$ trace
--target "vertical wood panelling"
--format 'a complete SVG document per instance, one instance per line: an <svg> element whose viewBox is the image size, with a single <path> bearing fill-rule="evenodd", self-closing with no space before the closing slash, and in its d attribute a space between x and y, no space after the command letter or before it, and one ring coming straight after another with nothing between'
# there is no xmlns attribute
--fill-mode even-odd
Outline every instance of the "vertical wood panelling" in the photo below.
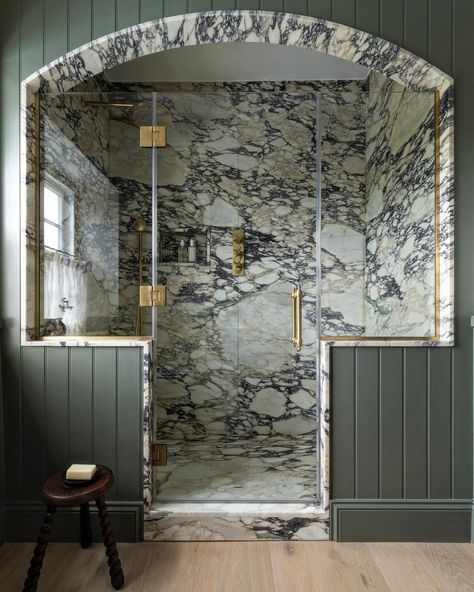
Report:
<svg viewBox="0 0 474 592"><path fill-rule="evenodd" d="M355 369L355 353L353 348L335 348L332 354L332 372L334 377L331 396L331 413L333 418L331 440L331 466L332 498L355 498L355 492Z"/></svg>
<svg viewBox="0 0 474 592"><path fill-rule="evenodd" d="M95 39L112 32L115 30L116 20L116 9L115 0L94 0L93 3L92 21L93 39Z"/></svg>
<svg viewBox="0 0 474 592"><path fill-rule="evenodd" d="M68 46L68 0L44 0L44 62L48 63L67 52Z"/></svg>
<svg viewBox="0 0 474 592"><path fill-rule="evenodd" d="M24 499L37 499L44 479L45 469L45 404L44 381L45 359L44 348L24 348L23 355L22 389L21 400L21 422L17 427L21 435L21 485L20 496Z"/></svg>
<svg viewBox="0 0 474 592"><path fill-rule="evenodd" d="M93 421L93 383L92 379L93 359L93 348L84 348L71 348L70 355L69 413L69 463L92 463Z"/></svg>
<svg viewBox="0 0 474 592"><path fill-rule="evenodd" d="M22 6L20 27L21 69L20 78L24 79L33 72L39 69L44 63L44 47L43 43L44 39L43 21L44 17L43 6L42 2L37 1L35 2L29 2Z"/></svg>
<svg viewBox="0 0 474 592"><path fill-rule="evenodd" d="M297 14L307 14L307 0L284 0L284 11L287 12Z"/></svg>
<svg viewBox="0 0 474 592"><path fill-rule="evenodd" d="M236 3L237 9L246 10L255 10L260 8L259 5L259 0L236 0Z"/></svg>
<svg viewBox="0 0 474 592"><path fill-rule="evenodd" d="M213 0L213 10L234 9L236 8L236 1L234 0Z"/></svg>
<svg viewBox="0 0 474 592"><path fill-rule="evenodd" d="M428 452L427 441L427 399L428 395L427 386L428 382L427 371L427 362L428 350L421 348L406 348L405 369L405 400L404 407L405 429L405 476L404 480L405 486L405 497L411 499L422 499L427 497L427 456Z"/></svg>
<svg viewBox="0 0 474 592"><path fill-rule="evenodd" d="M356 27L364 31L377 35L379 35L379 26L380 14L379 10L380 6L380 0L357 0L356 11L357 14Z"/></svg>
<svg viewBox="0 0 474 592"><path fill-rule="evenodd" d="M155 19L163 17L163 0L140 0L140 22L144 22Z"/></svg>
<svg viewBox="0 0 474 592"><path fill-rule="evenodd" d="M187 8L187 4L186 0L164 0L164 16L171 16L186 13Z"/></svg>
<svg viewBox="0 0 474 592"><path fill-rule="evenodd" d="M451 3L444 0L429 0L429 47L428 60L442 70L448 73L452 72L452 7ZM472 30L473 23L471 21L470 25Z"/></svg>
<svg viewBox="0 0 474 592"><path fill-rule="evenodd" d="M261 4L262 10L275 11L283 11L283 0L261 0Z"/></svg>
<svg viewBox="0 0 474 592"><path fill-rule="evenodd" d="M319 18L328 20L332 19L332 0L309 0L309 6L308 15Z"/></svg>
<svg viewBox="0 0 474 592"><path fill-rule="evenodd" d="M55 347L45 348L45 477L67 466L69 454L69 348Z"/></svg>
<svg viewBox="0 0 474 592"><path fill-rule="evenodd" d="M455 83L455 119L456 123L455 136L455 249L454 256L456 263L455 285L456 337L457 346L453 352L454 422L454 493L456 497L468 498L473 496L472 472L473 460L472 434L473 430L472 421L473 392L472 385L473 361L473 331L470 325L470 318L474 311L474 277L472 261L474 250L474 235L473 231L474 203L472 196L472 189L474 185L473 149L474 123L472 108L474 93L474 37L473 33L474 13L474 2L465 0L454 0L454 41L453 72ZM449 31L447 38L438 40L441 45L449 42Z"/></svg>
<svg viewBox="0 0 474 592"><path fill-rule="evenodd" d="M428 8L428 4L427 0L409 0L406 4L405 35L405 45L408 50L426 59L428 55L428 36L427 28L418 26L420 22L427 22Z"/></svg>
<svg viewBox="0 0 474 592"><path fill-rule="evenodd" d="M118 436L117 443L117 495L119 499L140 499L142 495L140 486L142 470L142 445L135 435L142 432L140 407L141 395L141 353L138 348L124 349L119 348L117 352L117 432Z"/></svg>
<svg viewBox="0 0 474 592"><path fill-rule="evenodd" d="M92 40L92 0L82 0L79 2L69 2L68 22L69 32L69 38L68 49L71 50L76 48Z"/></svg>
<svg viewBox="0 0 474 592"><path fill-rule="evenodd" d="M139 22L139 16L140 11L139 4L139 0L116 0L116 25L118 30L131 26Z"/></svg>
<svg viewBox="0 0 474 592"><path fill-rule="evenodd" d="M188 0L188 11L189 13L205 11L212 10L212 4L211 0Z"/></svg>
<svg viewBox="0 0 474 592"><path fill-rule="evenodd" d="M44 349L45 355L45 395L44 399L45 409L45 473L46 477L67 466L69 457L69 349L61 347L49 347Z"/></svg>
<svg viewBox="0 0 474 592"><path fill-rule="evenodd" d="M116 472L117 465L117 353L115 348L103 348L93 350L93 388L94 394L93 411L94 415L93 438L93 458L95 464L104 464ZM116 484L111 493L113 499L116 495Z"/></svg>
<svg viewBox="0 0 474 592"><path fill-rule="evenodd" d="M402 348L385 348L380 350L380 424L379 428L380 436L380 498L403 498L403 479L404 475L403 464L403 396L404 360Z"/></svg>
<svg viewBox="0 0 474 592"><path fill-rule="evenodd" d="M451 362L449 352L434 348L429 353L429 405L428 409L429 425L429 498L449 498L451 494L451 399L450 395L451 389Z"/></svg>
<svg viewBox="0 0 474 592"><path fill-rule="evenodd" d="M7 498L14 499L19 497L21 481L21 382L20 313L20 239L19 142L19 85L21 65L20 46L20 4L15 0L5 0L0 23L0 168L1 179L0 188L1 197L0 202L1 240L0 257L1 315L3 319L3 327L1 331L4 410L5 423L4 428L5 448L6 455L5 470L7 478L6 488Z"/></svg>
<svg viewBox="0 0 474 592"><path fill-rule="evenodd" d="M355 24L356 0L333 0L333 11L332 20L350 26L354 26Z"/></svg>
<svg viewBox="0 0 474 592"><path fill-rule="evenodd" d="M400 46L403 43L404 29L404 0L381 0L381 19L380 36L385 39Z"/></svg>
<svg viewBox="0 0 474 592"><path fill-rule="evenodd" d="M361 348L356 351L356 374L355 378L356 390L355 415L356 437L356 498L377 498L379 494L379 362L379 350L375 348Z"/></svg>

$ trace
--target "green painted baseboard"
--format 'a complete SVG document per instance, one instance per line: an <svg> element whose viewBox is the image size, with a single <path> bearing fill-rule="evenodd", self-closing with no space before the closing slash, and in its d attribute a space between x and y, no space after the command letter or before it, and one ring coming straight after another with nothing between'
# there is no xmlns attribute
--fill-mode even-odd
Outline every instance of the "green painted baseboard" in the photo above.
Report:
<svg viewBox="0 0 474 592"><path fill-rule="evenodd" d="M5 509L5 522L6 542L26 542L35 541L39 533L44 512L44 505L38 502L7 502ZM137 542L143 540L143 504L139 502L115 502L111 501L107 503L112 527L116 540L120 542ZM79 542L79 508L58 509L54 520L51 541L60 542ZM93 541L102 541L101 532L96 509L91 505Z"/></svg>
<svg viewBox="0 0 474 592"><path fill-rule="evenodd" d="M471 523L474 506L472 500L388 500L372 499L344 500L331 500L331 535L334 540L342 542L366 542L373 541L396 542L471 542Z"/></svg>

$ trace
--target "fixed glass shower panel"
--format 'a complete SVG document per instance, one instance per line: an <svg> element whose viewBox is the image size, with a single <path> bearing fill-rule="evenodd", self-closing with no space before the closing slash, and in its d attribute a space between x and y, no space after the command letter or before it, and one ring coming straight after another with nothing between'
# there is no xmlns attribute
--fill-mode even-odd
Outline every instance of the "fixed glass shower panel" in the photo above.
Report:
<svg viewBox="0 0 474 592"><path fill-rule="evenodd" d="M434 339L439 333L438 299L439 279L437 266L438 248L437 226L438 206L438 113L437 98L434 93L391 90L380 92L361 92L357 90L333 95L323 91L321 96L322 212L321 248L322 252L321 303L322 319L321 334L326 337L395 338Z"/></svg>
<svg viewBox="0 0 474 592"><path fill-rule="evenodd" d="M246 85L233 84L214 92L158 92L158 101L172 113L173 123L168 130L167 147L157 152L158 221L159 233L158 283L167 285L167 306L157 309L155 408L155 443L167 447L167 463L154 469L155 499L162 501L297 501L318 499L318 362L317 171L317 93L248 91Z"/></svg>
<svg viewBox="0 0 474 592"><path fill-rule="evenodd" d="M68 93L43 96L41 104L41 172L42 176L40 221L41 251L41 278L39 291L41 320L40 336L76 335L81 336L122 336L151 335L152 329L150 309L138 307L139 284L150 283L152 213L152 148L140 146L141 129L152 124L152 93Z"/></svg>

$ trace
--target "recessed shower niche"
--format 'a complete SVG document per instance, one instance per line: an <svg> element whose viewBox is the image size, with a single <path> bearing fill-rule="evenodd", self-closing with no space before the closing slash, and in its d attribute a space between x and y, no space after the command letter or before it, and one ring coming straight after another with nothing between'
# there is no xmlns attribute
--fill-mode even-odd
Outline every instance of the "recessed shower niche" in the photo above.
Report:
<svg viewBox="0 0 474 592"><path fill-rule="evenodd" d="M36 146L38 168L36 229L28 234L26 248L37 254L34 298L31 282L25 326L29 338L92 343L93 338L140 338L154 345L145 352L145 383L154 389L145 396L144 432L145 496L148 538L164 538L166 516L253 512L249 525L256 516L299 517L309 537L325 538L329 493L329 419L327 343L376 340L438 343L449 333L449 305L439 304L450 289L439 271L449 260L448 233L440 193L445 163L440 157L442 100L430 85L416 90L361 66L335 81L310 78L266 80L263 72L258 80L172 81L139 76L139 62L133 65L135 80L118 67L60 92L43 89L37 97ZM234 236L242 232L243 273L236 273ZM159 306L140 306L141 287L158 286L145 301Z"/></svg>

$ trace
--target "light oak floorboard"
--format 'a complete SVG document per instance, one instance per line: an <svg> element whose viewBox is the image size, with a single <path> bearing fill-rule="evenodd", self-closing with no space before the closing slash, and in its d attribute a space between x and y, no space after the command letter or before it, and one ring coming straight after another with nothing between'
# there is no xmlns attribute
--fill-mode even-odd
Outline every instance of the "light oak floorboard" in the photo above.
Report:
<svg viewBox="0 0 474 592"><path fill-rule="evenodd" d="M186 542L123 544L118 545L125 574L127 592L407 592L474 592L474 546L466 544L359 543L253 541L236 542ZM49 545L37 592L112 592L103 544L98 543L83 551L78 544L53 543ZM2 592L16 592L21 590L34 546L30 544L11 543L0 547L0 588Z"/></svg>
<svg viewBox="0 0 474 592"><path fill-rule="evenodd" d="M445 582L439 575L427 559L417 552L418 543L372 543L368 546L376 563L387 581L392 592L446 592L448 589Z"/></svg>
<svg viewBox="0 0 474 592"><path fill-rule="evenodd" d="M285 592L289 590L293 592L338 592L342 590L347 590L353 592L390 592L388 587L365 544L346 543L342 544L327 543L298 542L271 546L271 553L275 582L275 592Z"/></svg>
<svg viewBox="0 0 474 592"><path fill-rule="evenodd" d="M434 570L440 575L447 585L447 589L451 592L474 592L474 545L454 544L444 544L422 543L417 546L417 552L425 557L433 567Z"/></svg>

